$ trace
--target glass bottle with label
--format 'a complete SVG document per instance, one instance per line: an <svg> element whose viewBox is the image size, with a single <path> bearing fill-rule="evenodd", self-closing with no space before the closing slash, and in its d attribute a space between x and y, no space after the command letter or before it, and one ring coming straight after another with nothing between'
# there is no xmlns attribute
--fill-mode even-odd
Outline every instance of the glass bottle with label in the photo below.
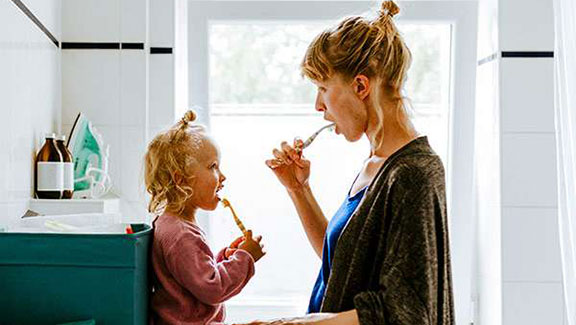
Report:
<svg viewBox="0 0 576 325"><path fill-rule="evenodd" d="M63 190L62 199L71 199L73 195L74 189L74 165L73 158L71 153L68 149L65 143L66 135L61 135L56 138L56 145L62 157L63 161Z"/></svg>
<svg viewBox="0 0 576 325"><path fill-rule="evenodd" d="M55 134L49 132L46 136L45 143L36 156L35 167L35 189L36 197L42 199L60 199L63 192L63 176L64 168L62 156L57 148L55 141Z"/></svg>

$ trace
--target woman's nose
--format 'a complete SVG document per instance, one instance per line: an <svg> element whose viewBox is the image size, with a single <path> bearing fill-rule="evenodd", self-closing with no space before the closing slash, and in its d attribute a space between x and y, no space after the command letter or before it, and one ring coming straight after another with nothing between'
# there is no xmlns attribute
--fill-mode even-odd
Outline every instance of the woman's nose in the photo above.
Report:
<svg viewBox="0 0 576 325"><path fill-rule="evenodd" d="M325 106L319 93L317 93L315 104L315 110L319 112L321 112L325 111Z"/></svg>

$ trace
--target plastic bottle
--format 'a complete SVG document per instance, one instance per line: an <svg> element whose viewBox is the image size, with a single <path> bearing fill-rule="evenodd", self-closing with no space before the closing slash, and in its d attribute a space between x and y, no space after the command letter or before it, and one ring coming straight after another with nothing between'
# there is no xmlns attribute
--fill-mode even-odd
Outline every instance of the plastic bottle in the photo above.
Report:
<svg viewBox="0 0 576 325"><path fill-rule="evenodd" d="M65 143L66 137L65 135L61 135L56 138L56 145L62 157L63 161L63 188L62 199L71 199L73 195L74 189L74 165L73 158L71 153L68 149Z"/></svg>
<svg viewBox="0 0 576 325"><path fill-rule="evenodd" d="M54 133L48 133L46 137L45 143L36 156L35 165L35 193L37 198L44 199L60 199L63 192L63 172L64 168L62 156L56 146Z"/></svg>

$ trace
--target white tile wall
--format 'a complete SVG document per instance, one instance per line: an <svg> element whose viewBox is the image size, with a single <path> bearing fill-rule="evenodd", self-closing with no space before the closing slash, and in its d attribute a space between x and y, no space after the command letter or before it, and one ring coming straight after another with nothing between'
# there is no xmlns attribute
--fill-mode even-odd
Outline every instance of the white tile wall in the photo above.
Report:
<svg viewBox="0 0 576 325"><path fill-rule="evenodd" d="M100 125L120 125L120 50L62 50L62 74L63 100L62 115L64 124L73 124L78 112L82 112L94 123Z"/></svg>
<svg viewBox="0 0 576 325"><path fill-rule="evenodd" d="M145 151L151 117L155 117L154 121L164 125L171 124L173 119L174 95L174 65L172 55L150 55L144 50L63 50L63 77L64 97L63 118L67 126L71 124L78 111L82 110L104 134L105 141L111 145L110 158L110 172L113 179L114 191L121 196L121 212L133 221L146 219L146 207L142 174L142 158ZM64 27L77 29L64 32L63 41L100 42L130 42L145 43L149 46L173 46L174 28L174 1L145 1L135 0L78 2L65 0L63 12L75 16L65 18ZM88 15L105 17L99 20ZM152 21L147 21L149 12ZM152 37L159 42L152 43Z"/></svg>
<svg viewBox="0 0 576 325"><path fill-rule="evenodd" d="M120 37L122 42L136 42L141 43L146 41L147 10L146 0L120 0L120 23L121 33Z"/></svg>
<svg viewBox="0 0 576 325"><path fill-rule="evenodd" d="M519 282L515 283L504 283L503 290L503 302L505 307L503 313L504 324L509 325L521 324L524 325L559 325L563 324L563 312L562 285L559 283L550 283Z"/></svg>
<svg viewBox="0 0 576 325"><path fill-rule="evenodd" d="M138 126L144 132L147 119L147 90L146 86L147 70L147 54L142 50L122 50L120 56L120 90L119 94L120 98L120 125L127 126Z"/></svg>
<svg viewBox="0 0 576 325"><path fill-rule="evenodd" d="M554 116L553 112L554 102L554 85L553 74L554 62L553 58L503 58L500 63L501 68L502 118L502 131L506 133L515 132L554 132Z"/></svg>
<svg viewBox="0 0 576 325"><path fill-rule="evenodd" d="M174 59L172 55L160 54L150 56L150 87L149 120L150 126L157 127L167 127L173 124L176 118L174 113L175 109L174 94L175 96L174 83Z"/></svg>
<svg viewBox="0 0 576 325"><path fill-rule="evenodd" d="M0 155L0 207L3 211L0 215L0 225L21 216L28 206L27 202L33 192L33 162L36 152L42 144L45 132L59 132L60 92L60 54L56 47L25 14L10 1L1 1L0 6L0 96L1 101L0 112L3 119L3 126L0 130L0 144L3 149ZM29 9L38 17L42 17L44 25L54 29L52 33L57 34L60 29L60 0L23 2L31 4Z"/></svg>
<svg viewBox="0 0 576 325"><path fill-rule="evenodd" d="M175 21L175 1L155 0L150 0L150 33L149 37L151 46L156 47L174 47Z"/></svg>
<svg viewBox="0 0 576 325"><path fill-rule="evenodd" d="M502 215L502 232L507 235L502 238L502 249L503 281L560 282L562 278L559 241L558 236L557 209L547 208L508 208L504 207Z"/></svg>
<svg viewBox="0 0 576 325"><path fill-rule="evenodd" d="M61 0L54 1L54 0L49 1L43 0L24 0L22 1L30 10L42 23L57 39L61 39L61 9Z"/></svg>
<svg viewBox="0 0 576 325"><path fill-rule="evenodd" d="M556 207L557 203L556 158L555 138L554 134L503 134L502 139L502 202L504 206L516 207L520 206L529 207Z"/></svg>
<svg viewBox="0 0 576 325"><path fill-rule="evenodd" d="M500 48L504 51L552 51L554 47L553 12L552 0L499 0L500 6L499 15L500 37Z"/></svg>
<svg viewBox="0 0 576 325"><path fill-rule="evenodd" d="M120 42L120 15L121 1L115 0L62 0L62 39L67 42Z"/></svg>

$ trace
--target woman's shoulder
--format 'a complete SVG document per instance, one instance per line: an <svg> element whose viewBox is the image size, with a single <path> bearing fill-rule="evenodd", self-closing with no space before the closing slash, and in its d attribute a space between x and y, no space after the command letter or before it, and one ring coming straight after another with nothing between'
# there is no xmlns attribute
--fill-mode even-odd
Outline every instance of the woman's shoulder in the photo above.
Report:
<svg viewBox="0 0 576 325"><path fill-rule="evenodd" d="M440 158L429 145L426 137L422 137L413 141L407 149L391 159L385 171L378 176L385 179L387 184L398 182L407 183L417 183L421 185L432 182L434 183L439 182L444 183L445 175L444 166Z"/></svg>

